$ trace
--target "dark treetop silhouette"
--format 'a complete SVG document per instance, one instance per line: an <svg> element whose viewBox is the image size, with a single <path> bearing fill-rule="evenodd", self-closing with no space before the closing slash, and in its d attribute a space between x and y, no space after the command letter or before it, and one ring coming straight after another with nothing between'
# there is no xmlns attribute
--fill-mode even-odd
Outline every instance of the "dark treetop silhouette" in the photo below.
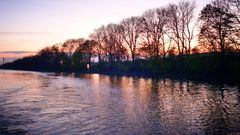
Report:
<svg viewBox="0 0 240 135"><path fill-rule="evenodd" d="M197 77L202 78L208 77L219 78L226 80L239 80L240 72L240 23L239 6L240 4L238 0L216 0L204 6L198 18L198 26L194 15L195 7L195 2L185 1L180 2L177 4L170 4L164 7L147 10L142 16L132 17L124 19L118 24L109 24L96 29L89 35L90 39L70 39L63 43L58 44L42 49L37 55L24 58L13 62L2 65L1 68L10 69L32 70L43 71L66 71L103 73L125 75L173 76L181 76L193 78ZM193 41L196 31L196 27L201 28L197 36L199 41L193 48Z"/></svg>

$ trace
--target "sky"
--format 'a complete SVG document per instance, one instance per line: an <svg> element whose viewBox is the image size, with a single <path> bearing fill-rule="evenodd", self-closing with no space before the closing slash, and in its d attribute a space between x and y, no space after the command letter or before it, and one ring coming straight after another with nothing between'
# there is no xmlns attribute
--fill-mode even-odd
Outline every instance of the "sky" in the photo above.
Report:
<svg viewBox="0 0 240 135"><path fill-rule="evenodd" d="M27 55L31 55L43 48L43 47L63 42L67 39L84 37L82 38L88 38L89 34L102 25L106 25L110 23L117 23L127 17L140 15L148 9L162 7L170 3L177 3L181 0L0 0L0 57L21 57ZM196 14L211 0L196 0L197 9Z"/></svg>

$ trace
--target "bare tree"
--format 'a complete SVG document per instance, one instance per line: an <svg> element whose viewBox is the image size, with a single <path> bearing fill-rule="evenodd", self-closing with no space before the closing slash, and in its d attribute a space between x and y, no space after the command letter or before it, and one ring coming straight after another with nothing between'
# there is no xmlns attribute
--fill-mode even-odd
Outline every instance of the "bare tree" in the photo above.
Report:
<svg viewBox="0 0 240 135"><path fill-rule="evenodd" d="M229 51L233 50L233 47L230 39L228 38L232 35L234 20L234 15L230 13L223 7L223 3L219 0L215 0L217 1L214 1L210 4L206 5L202 11L201 12L200 16L201 26L201 30L199 36L199 40L202 46L203 46L209 50L214 52L219 53L222 55Z"/></svg>
<svg viewBox="0 0 240 135"><path fill-rule="evenodd" d="M98 29L98 32L96 36L95 34L95 39L97 36L97 40L98 44L96 47L97 47L97 51L104 54L108 57L108 61L112 62L114 61L118 61L124 59L126 59L127 55L127 51L125 47L123 45L123 40L122 29L120 25L116 24L108 24L107 26L103 26Z"/></svg>
<svg viewBox="0 0 240 135"><path fill-rule="evenodd" d="M168 6L169 10L169 21L168 26L171 32L172 33L173 33L172 37L171 37L174 41L177 46L179 56L180 55L182 54L181 44L180 37L180 21L178 15L179 17L178 7L179 6L175 5L172 4Z"/></svg>
<svg viewBox="0 0 240 135"><path fill-rule="evenodd" d="M220 2L224 2L225 6L225 10L229 12L234 15L234 30L232 32L232 36L228 38L230 39L228 40L231 40L234 46L235 51L240 52L240 0L229 0L225 1L223 0Z"/></svg>
<svg viewBox="0 0 240 135"><path fill-rule="evenodd" d="M153 36L152 32L154 28L154 24L155 24L153 20L155 16L155 10L151 9L144 12L145 13L141 16L143 17L142 33L140 37L140 41L141 47L139 50L141 53L141 55L147 58L151 58L154 57L154 51Z"/></svg>
<svg viewBox="0 0 240 135"><path fill-rule="evenodd" d="M190 54L191 50L191 43L194 37L194 30L195 26L194 21L194 17L195 1L190 2L188 1L183 1L176 5L170 5L168 6L169 12L169 24L168 26L173 34L173 36L172 38L177 46L178 51L179 55L186 54Z"/></svg>
<svg viewBox="0 0 240 135"><path fill-rule="evenodd" d="M103 34L103 29L99 28L97 29L95 29L93 33L89 36L90 38L91 39L95 41L96 43L93 49L94 49L95 55L99 56L98 57L98 61L101 62L103 61L104 57L104 49L103 51L104 44L102 40L103 36L102 38Z"/></svg>
<svg viewBox="0 0 240 135"><path fill-rule="evenodd" d="M43 49L39 51L37 55L45 62L43 63L47 63L52 66L59 66L60 64L60 57L61 53L60 48L61 44L55 44L55 45L43 48Z"/></svg>
<svg viewBox="0 0 240 135"><path fill-rule="evenodd" d="M194 37L194 30L196 25L193 21L194 17L195 1L191 2L190 2L183 1L179 3L179 8L181 15L181 22L182 28L181 26L182 41L182 45L185 51L185 54L190 54L191 52L191 43Z"/></svg>
<svg viewBox="0 0 240 135"><path fill-rule="evenodd" d="M94 55L94 49L93 49L95 46L96 42L93 40L86 40L86 41L79 45L76 49L75 53L77 53L81 54L82 58L82 62L88 63L89 64L91 63L91 59Z"/></svg>
<svg viewBox="0 0 240 135"><path fill-rule="evenodd" d="M85 40L81 38L79 39L70 39L66 41L62 44L62 51L65 55L64 61L65 65L71 66L73 63L72 59L73 55L73 54L78 46L80 46L84 41Z"/></svg>
<svg viewBox="0 0 240 135"><path fill-rule="evenodd" d="M158 9L154 9L146 11L143 15L144 21L142 39L143 39L142 43L143 45L141 49L143 51L147 52L150 57L155 58L159 58L159 56L165 57L167 54L171 44L171 38L169 38L168 28L165 26L167 26L168 18L168 9L164 8L156 8Z"/></svg>
<svg viewBox="0 0 240 135"><path fill-rule="evenodd" d="M227 0L228 4L227 2L227 7L225 8L230 8L232 14L234 14L239 25L240 23L240 0Z"/></svg>
<svg viewBox="0 0 240 135"><path fill-rule="evenodd" d="M136 57L138 41L139 37L142 32L142 28L141 26L143 22L143 19L140 17L132 17L125 19L120 23L122 30L122 35L126 45L128 46L128 48L130 51L132 61L134 61Z"/></svg>
<svg viewBox="0 0 240 135"><path fill-rule="evenodd" d="M160 54L161 41L160 41L162 37L164 32L163 31L164 26L166 23L166 19L164 19L165 16L163 15L164 9L153 9L146 11L143 15L144 20L143 31L144 33L142 34L144 45L145 50L149 52L150 57L158 58Z"/></svg>
<svg viewBox="0 0 240 135"><path fill-rule="evenodd" d="M109 24L107 27L108 32L111 40L110 41L111 45L112 43L113 51L113 55L114 61L118 61L122 59L125 59L127 56L127 51L125 47L123 45L124 39L122 34L123 32L123 30L121 26L117 24Z"/></svg>
<svg viewBox="0 0 240 135"><path fill-rule="evenodd" d="M84 42L84 39L70 39L66 41L62 44L62 47L63 53L64 51L70 60L72 59L72 55L77 47L82 43Z"/></svg>

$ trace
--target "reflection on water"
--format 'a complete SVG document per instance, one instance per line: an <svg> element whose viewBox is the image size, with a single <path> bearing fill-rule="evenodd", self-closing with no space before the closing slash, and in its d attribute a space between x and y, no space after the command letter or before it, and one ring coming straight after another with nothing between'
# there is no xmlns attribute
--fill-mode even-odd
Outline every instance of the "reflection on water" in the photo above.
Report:
<svg viewBox="0 0 240 135"><path fill-rule="evenodd" d="M197 83L190 81L173 80L165 79L152 79L128 77L111 77L103 75L93 74L82 75L70 74L56 74L29 72L0 70L0 134L30 134L32 135L43 134L132 134L136 135L140 134L144 135L149 134L213 134L229 134L240 133L240 97L239 86L217 85L213 85L202 83Z"/></svg>

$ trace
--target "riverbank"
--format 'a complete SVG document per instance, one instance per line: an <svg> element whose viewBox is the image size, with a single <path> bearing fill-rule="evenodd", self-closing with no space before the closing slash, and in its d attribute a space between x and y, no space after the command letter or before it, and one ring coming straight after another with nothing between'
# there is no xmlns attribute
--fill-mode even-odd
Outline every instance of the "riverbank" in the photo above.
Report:
<svg viewBox="0 0 240 135"><path fill-rule="evenodd" d="M239 84L240 82L239 76L232 76L220 75L222 76L216 75L199 75L195 75L179 73L175 73L169 74L171 73L160 74L156 74L144 72L121 72L105 71L107 72L98 72L93 70L83 71L55 71L37 70L33 70L15 69L4 69L2 70L7 70L26 71L41 72L48 73L65 74L66 76L70 74L74 74L77 76L75 77L80 76L86 74L96 74L105 75L113 77L127 77L142 78L159 79L163 79L182 80L188 80L196 82L202 82L214 84L231 84L236 85L234 84Z"/></svg>
<svg viewBox="0 0 240 135"><path fill-rule="evenodd" d="M81 66L52 66L47 63L32 62L30 65L29 60L23 59L16 61L12 63L6 64L0 67L2 69L8 69L33 71L52 72L64 72L68 73L91 74L101 74L113 76L127 76L142 77L161 78L186 79L190 80L211 81L221 82L236 83L240 82L240 54L231 54L223 57L216 55L196 55L186 56L178 57L180 56L169 57L164 59L127 61L111 62L91 63L90 68L86 69L84 62Z"/></svg>

